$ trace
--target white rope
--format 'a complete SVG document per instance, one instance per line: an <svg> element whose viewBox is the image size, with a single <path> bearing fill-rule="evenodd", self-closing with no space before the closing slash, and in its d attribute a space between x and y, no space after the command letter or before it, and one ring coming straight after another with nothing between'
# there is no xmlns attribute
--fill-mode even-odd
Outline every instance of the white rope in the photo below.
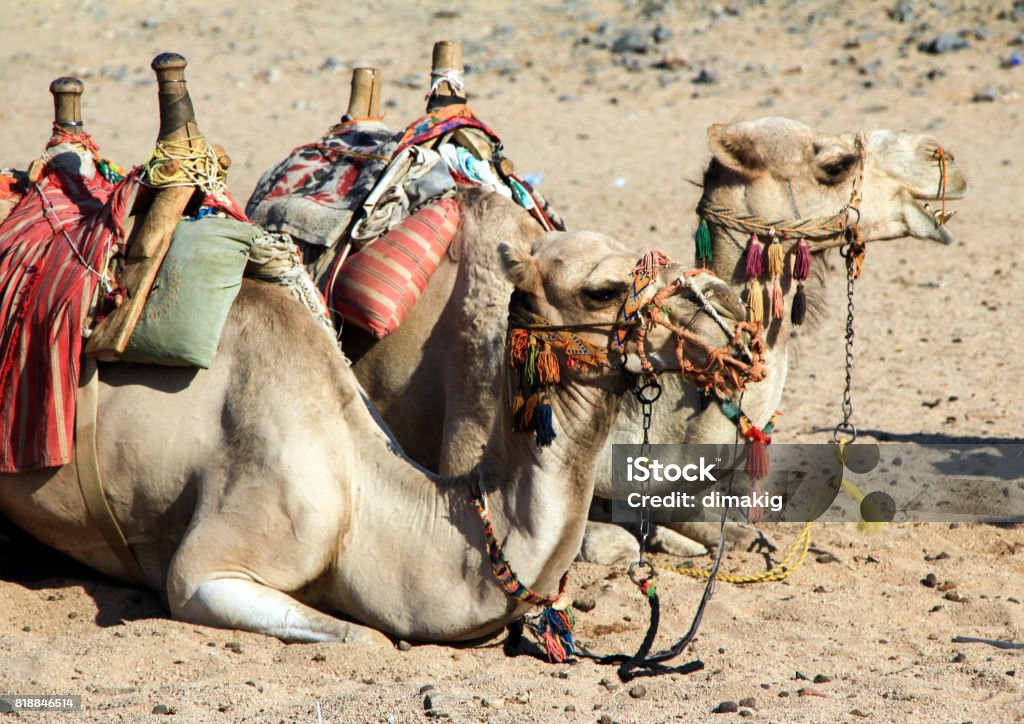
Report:
<svg viewBox="0 0 1024 724"><path fill-rule="evenodd" d="M430 89L425 98L429 99L434 96L441 83L447 82L453 91L461 95L464 88L464 71L460 68L449 68L447 69L431 71L432 83Z"/></svg>

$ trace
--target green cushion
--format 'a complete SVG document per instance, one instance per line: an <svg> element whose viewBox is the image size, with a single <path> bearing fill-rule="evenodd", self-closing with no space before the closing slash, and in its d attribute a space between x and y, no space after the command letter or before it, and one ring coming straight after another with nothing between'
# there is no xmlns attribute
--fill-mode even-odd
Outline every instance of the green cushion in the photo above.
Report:
<svg viewBox="0 0 1024 724"><path fill-rule="evenodd" d="M261 232L257 226L219 217L205 217L195 221L181 221L177 226L168 252L157 275L151 292L122 360L133 362L208 368L213 362L226 316L239 290L244 270L253 241Z"/></svg>

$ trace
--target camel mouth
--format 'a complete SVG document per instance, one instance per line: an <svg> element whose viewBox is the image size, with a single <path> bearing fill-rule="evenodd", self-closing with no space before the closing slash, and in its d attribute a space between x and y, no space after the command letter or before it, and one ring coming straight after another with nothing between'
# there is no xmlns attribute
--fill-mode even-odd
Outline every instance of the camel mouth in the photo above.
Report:
<svg viewBox="0 0 1024 724"><path fill-rule="evenodd" d="M951 245L956 241L956 237L947 227L947 223L958 213L958 209L945 208L946 202L963 198L965 194L961 193L948 193L945 198L927 197L916 197L914 206L921 224L911 223L912 235L921 238L933 240L943 245Z"/></svg>

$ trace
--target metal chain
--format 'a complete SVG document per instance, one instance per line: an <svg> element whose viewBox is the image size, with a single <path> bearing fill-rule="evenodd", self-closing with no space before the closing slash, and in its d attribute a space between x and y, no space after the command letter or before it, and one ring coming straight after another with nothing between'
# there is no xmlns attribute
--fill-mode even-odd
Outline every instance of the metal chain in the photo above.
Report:
<svg viewBox="0 0 1024 724"><path fill-rule="evenodd" d="M852 443L856 439L857 431L851 420L853 413L852 390L852 380L854 360L853 348L854 338L854 315L855 309L854 294L857 266L854 245L852 241L843 251L847 267L847 314L845 334L846 345L845 352L845 387L842 405L843 419L834 429L833 438L838 443L843 438Z"/></svg>
<svg viewBox="0 0 1024 724"><path fill-rule="evenodd" d="M641 456L649 456L651 445L649 435L652 422L653 404L661 397L662 389L656 378L641 384L638 377L634 393L641 406L642 416L642 429ZM644 557L650 533L650 512L645 502L641 510L639 559L634 565L642 567L648 565ZM649 481L644 481L641 492L645 497L649 492Z"/></svg>

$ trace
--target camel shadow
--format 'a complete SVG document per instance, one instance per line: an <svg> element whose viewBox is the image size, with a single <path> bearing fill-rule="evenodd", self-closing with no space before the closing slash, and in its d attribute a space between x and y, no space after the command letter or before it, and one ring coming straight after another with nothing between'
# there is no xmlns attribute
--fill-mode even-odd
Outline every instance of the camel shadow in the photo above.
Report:
<svg viewBox="0 0 1024 724"><path fill-rule="evenodd" d="M48 592L47 601L58 601L66 596L61 589L79 586L93 599L98 609L93 623L103 628L118 626L130 621L167 617L167 613L154 593L147 590L132 588L121 582L102 575L54 549L39 543L0 514L0 581L10 582L32 591Z"/></svg>
<svg viewBox="0 0 1024 724"><path fill-rule="evenodd" d="M858 428L858 437L870 437L880 442L896 442L935 445L1015 445L1024 444L1024 438L1012 438L1004 437L964 435L949 435L941 433L895 433L883 430L863 428ZM813 432L832 432L832 428L818 428Z"/></svg>

